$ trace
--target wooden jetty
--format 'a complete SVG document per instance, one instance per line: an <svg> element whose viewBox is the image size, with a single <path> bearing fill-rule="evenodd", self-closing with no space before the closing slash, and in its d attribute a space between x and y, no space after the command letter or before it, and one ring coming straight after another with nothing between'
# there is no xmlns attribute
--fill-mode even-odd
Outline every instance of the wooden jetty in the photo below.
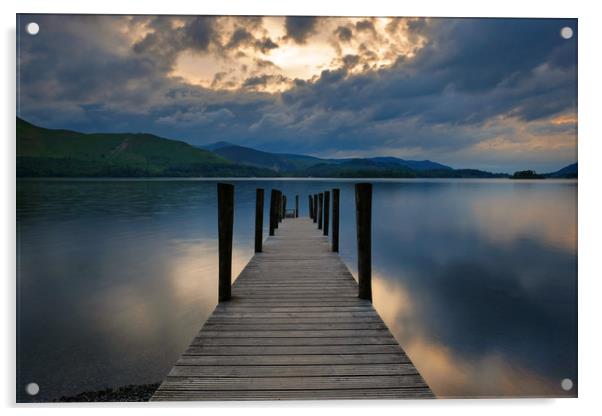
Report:
<svg viewBox="0 0 602 416"><path fill-rule="evenodd" d="M257 242L262 236L256 232L255 254L230 289L227 262L231 260L232 220L230 216L233 188L222 188L220 192L220 231L220 302L188 348L181 356L153 396L152 401L357 399L432 398L433 394L430 389L371 304L370 267L370 253L359 252L359 286L338 254L339 189L333 191L332 234L337 233L330 244L325 232L316 227L314 215L328 207L328 202L323 206L323 195L310 197L310 218L298 217L298 205L296 201L296 216L285 218L284 200L280 191L273 192L270 207L270 235L265 242ZM358 250L370 249L370 214L371 188L356 186L356 208L358 215ZM263 190L257 192L258 202L263 208Z"/></svg>

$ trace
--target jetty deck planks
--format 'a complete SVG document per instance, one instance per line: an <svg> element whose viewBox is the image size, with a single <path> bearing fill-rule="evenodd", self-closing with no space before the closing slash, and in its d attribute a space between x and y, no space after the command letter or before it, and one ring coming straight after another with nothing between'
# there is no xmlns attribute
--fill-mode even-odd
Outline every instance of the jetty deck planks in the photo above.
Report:
<svg viewBox="0 0 602 416"><path fill-rule="evenodd" d="M232 299L219 304L150 400L155 401L352 399L433 398L433 393L368 300L359 299L357 283L337 253L332 252L327 238L309 218L293 218L282 221L276 232L265 241L262 252L255 255L232 285Z"/></svg>

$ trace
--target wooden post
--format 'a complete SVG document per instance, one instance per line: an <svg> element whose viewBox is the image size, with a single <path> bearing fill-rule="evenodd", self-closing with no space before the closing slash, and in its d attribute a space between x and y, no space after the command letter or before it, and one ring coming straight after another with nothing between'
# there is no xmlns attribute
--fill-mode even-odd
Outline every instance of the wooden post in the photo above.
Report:
<svg viewBox="0 0 602 416"><path fill-rule="evenodd" d="M321 193L318 196L318 229L322 229L323 223L323 209L324 195L325 194Z"/></svg>
<svg viewBox="0 0 602 416"><path fill-rule="evenodd" d="M256 190L256 210L255 233L255 253L262 253L263 228L264 206L264 189L258 188Z"/></svg>
<svg viewBox="0 0 602 416"><path fill-rule="evenodd" d="M287 218L286 217L287 198L285 195L284 195L283 194L282 203L282 214L281 214L283 219Z"/></svg>
<svg viewBox="0 0 602 416"><path fill-rule="evenodd" d="M313 221L313 200L312 195L310 195L308 196L309 202L309 216Z"/></svg>
<svg viewBox="0 0 602 416"><path fill-rule="evenodd" d="M281 220L281 216L280 218L281 212L281 208L282 198L281 191L277 190L276 192L275 209L275 229L277 229Z"/></svg>
<svg viewBox="0 0 602 416"><path fill-rule="evenodd" d="M296 195L295 198L295 218L298 218L299 214L299 195Z"/></svg>
<svg viewBox="0 0 602 416"><path fill-rule="evenodd" d="M325 191L324 196L324 211L323 234L324 236L328 236L329 230L329 221L330 199L330 193L329 191Z"/></svg>
<svg viewBox="0 0 602 416"><path fill-rule="evenodd" d="M269 227L269 235L274 237L276 225L276 203L277 191L274 189L271 190L270 199L270 204Z"/></svg>
<svg viewBox="0 0 602 416"><path fill-rule="evenodd" d="M231 282L232 260L233 225L234 205L234 186L230 184L218 183L218 254L219 274L218 297L219 302L228 301L231 297Z"/></svg>
<svg viewBox="0 0 602 416"><path fill-rule="evenodd" d="M359 298L368 300L372 303L371 272L371 220L372 184L368 183L360 183L355 185L356 217L357 240L358 272L358 278Z"/></svg>
<svg viewBox="0 0 602 416"><path fill-rule="evenodd" d="M340 189L333 189L332 192L333 197L332 212L332 252L339 252L339 207Z"/></svg>
<svg viewBox="0 0 602 416"><path fill-rule="evenodd" d="M278 223L282 222L282 214L283 200L283 196L281 191L278 191L279 194L278 199Z"/></svg>
<svg viewBox="0 0 602 416"><path fill-rule="evenodd" d="M313 222L316 223L317 223L318 211L318 198L317 194L314 194L313 197Z"/></svg>

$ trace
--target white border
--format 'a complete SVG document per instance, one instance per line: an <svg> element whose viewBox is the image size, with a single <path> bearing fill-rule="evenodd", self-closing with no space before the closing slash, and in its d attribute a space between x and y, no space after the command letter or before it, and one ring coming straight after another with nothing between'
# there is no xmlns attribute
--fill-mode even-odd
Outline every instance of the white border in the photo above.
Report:
<svg viewBox="0 0 602 416"><path fill-rule="evenodd" d="M41 406L15 406L15 156L15 13L72 13L169 14L336 15L368 15L506 17L579 17L579 163L580 167L579 196L579 399L531 400L450 400L427 402L408 401L402 402L379 401L345 402L281 402L150 405L130 404L109 405L116 414L164 414L167 407L176 407L174 411L191 413L190 407L201 407L195 411L255 414L305 414L309 411L342 409L345 415L364 414L374 407L376 412L393 414L417 412L429 414L439 413L468 415L472 414L505 415L516 412L544 413L548 415L567 415L575 412L584 413L600 407L598 400L601 369L600 304L602 272L600 265L600 240L602 233L600 217L602 210L600 161L602 157L600 119L602 94L599 77L602 72L600 45L602 16L594 1L555 1L530 2L523 0L507 0L495 2L460 0L446 1L422 0L394 5L392 1L373 0L352 4L348 1L303 0L295 3L273 0L222 0L218 2L168 1L148 0L139 4L116 0L104 0L100 2L86 2L70 0L22 0L2 3L3 42L2 67L3 97L1 115L4 128L2 142L2 199L0 205L3 224L1 258L3 272L1 349L0 404L12 411L30 413ZM107 405L68 405L58 406L44 405L42 411L54 414L76 411L107 412Z"/></svg>

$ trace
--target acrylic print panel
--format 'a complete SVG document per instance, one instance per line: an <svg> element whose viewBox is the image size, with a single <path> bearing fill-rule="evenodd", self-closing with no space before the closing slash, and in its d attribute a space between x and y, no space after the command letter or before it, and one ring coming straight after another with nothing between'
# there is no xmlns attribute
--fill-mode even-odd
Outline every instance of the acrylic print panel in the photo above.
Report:
<svg viewBox="0 0 602 416"><path fill-rule="evenodd" d="M18 402L77 401L352 399L511 397L577 397L577 19L499 19L475 18L50 15L17 15L17 228L18 232L17 393Z"/></svg>

